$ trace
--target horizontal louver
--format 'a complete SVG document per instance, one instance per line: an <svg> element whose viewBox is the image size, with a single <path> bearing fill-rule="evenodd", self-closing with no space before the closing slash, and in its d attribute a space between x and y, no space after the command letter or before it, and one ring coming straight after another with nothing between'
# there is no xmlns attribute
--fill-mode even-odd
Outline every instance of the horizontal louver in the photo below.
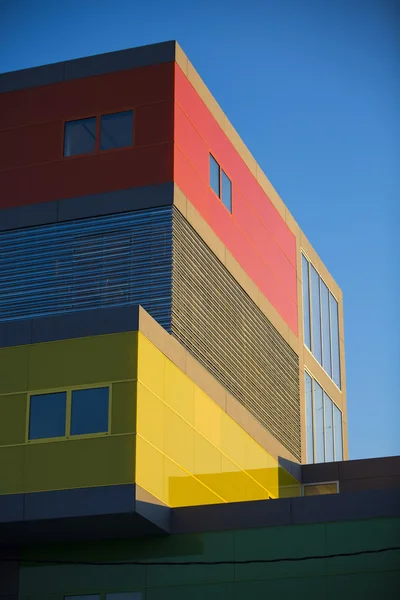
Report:
<svg viewBox="0 0 400 600"><path fill-rule="evenodd" d="M0 234L0 321L5 321L66 313L83 309L140 304L166 329L170 330L171 296L172 235L171 211L169 207L148 210L15 230Z"/></svg>
<svg viewBox="0 0 400 600"><path fill-rule="evenodd" d="M184 218L178 210L174 208L173 221L173 260L172 333L216 378L225 388L249 410L257 420L299 460L301 459L299 365L298 357L269 321Z"/></svg>

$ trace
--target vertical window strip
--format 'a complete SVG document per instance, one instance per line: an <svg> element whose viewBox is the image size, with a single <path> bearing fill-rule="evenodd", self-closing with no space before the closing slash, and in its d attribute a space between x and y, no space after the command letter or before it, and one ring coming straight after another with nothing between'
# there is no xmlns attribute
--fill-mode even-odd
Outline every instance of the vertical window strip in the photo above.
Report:
<svg viewBox="0 0 400 600"><path fill-rule="evenodd" d="M329 291L324 282L320 278L321 309L322 335L322 365L323 367L330 377L332 377L331 358L331 331L330 322Z"/></svg>
<svg viewBox="0 0 400 600"><path fill-rule="evenodd" d="M304 340L306 345L309 350L311 350L311 337L310 296L309 268L309 263L303 254L302 259L302 276L303 298L303 314L304 336Z"/></svg>
<svg viewBox="0 0 400 600"><path fill-rule="evenodd" d="M333 405L332 401L324 391L324 427L325 449L325 462L332 462L334 459L334 446L333 423Z"/></svg>
<svg viewBox="0 0 400 600"><path fill-rule="evenodd" d="M314 380L313 381L314 414L315 432L315 451L314 462L321 463L325 461L325 453L324 449L325 445L324 438L324 416L323 395L323 391L320 385Z"/></svg>
<svg viewBox="0 0 400 600"><path fill-rule="evenodd" d="M333 409L334 433L334 457L335 461L339 461L343 460L343 445L342 422L342 414L338 407L334 404Z"/></svg>
<svg viewBox="0 0 400 600"><path fill-rule="evenodd" d="M330 313L331 329L332 333L331 337L332 341L332 378L336 385L341 388L340 358L339 332L338 311L338 304L332 294L330 294Z"/></svg>
<svg viewBox="0 0 400 600"><path fill-rule="evenodd" d="M322 354L321 331L321 313L320 290L320 279L318 274L314 267L310 264L311 270L311 310L312 332L312 351L314 356L321 365L322 363Z"/></svg>
<svg viewBox="0 0 400 600"><path fill-rule="evenodd" d="M314 428L313 409L312 386L312 380L309 374L305 371L305 385L306 407L306 458L307 464L312 464L314 461Z"/></svg>

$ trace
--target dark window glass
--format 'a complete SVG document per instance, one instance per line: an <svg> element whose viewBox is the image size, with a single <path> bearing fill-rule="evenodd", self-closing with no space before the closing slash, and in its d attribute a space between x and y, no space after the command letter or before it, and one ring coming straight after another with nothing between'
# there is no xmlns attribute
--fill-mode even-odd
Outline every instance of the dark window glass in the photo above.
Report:
<svg viewBox="0 0 400 600"><path fill-rule="evenodd" d="M329 292L327 287L321 279L321 299L322 321L322 343L323 367L330 377L332 376L331 361L331 340L329 306Z"/></svg>
<svg viewBox="0 0 400 600"><path fill-rule="evenodd" d="M231 181L227 176L223 170L222 172L222 201L226 208L228 209L231 214L232 212L232 186Z"/></svg>
<svg viewBox="0 0 400 600"><path fill-rule="evenodd" d="M220 196L220 167L219 165L210 153L210 186L217 195L219 198Z"/></svg>
<svg viewBox="0 0 400 600"><path fill-rule="evenodd" d="M100 133L100 150L106 150L130 146L133 145L133 110L110 114L101 116Z"/></svg>
<svg viewBox="0 0 400 600"><path fill-rule="evenodd" d="M340 365L339 338L338 308L338 303L330 293L330 313L331 321L332 343L332 378L336 385L340 388L341 384Z"/></svg>
<svg viewBox="0 0 400 600"><path fill-rule="evenodd" d="M65 123L64 142L64 156L70 156L90 153L95 151L96 141L96 117L91 118L82 119Z"/></svg>
<svg viewBox="0 0 400 600"><path fill-rule="evenodd" d="M309 284L309 264L306 258L302 255L302 275L303 297L303 306L304 328L304 338L305 344L310 351L311 349L311 335L310 312L310 307Z"/></svg>
<svg viewBox="0 0 400 600"><path fill-rule="evenodd" d="M312 352L313 354L320 364L322 364L321 330L321 320L320 297L320 279L318 274L311 264L311 303L312 325Z"/></svg>
<svg viewBox="0 0 400 600"><path fill-rule="evenodd" d="M334 440L335 460L339 461L343 460L343 450L342 427L342 416L341 412L335 404L333 408L334 418Z"/></svg>
<svg viewBox="0 0 400 600"><path fill-rule="evenodd" d="M314 447L313 414L312 391L312 379L306 371L305 373L305 384L306 406L306 449L307 463L310 464L314 462Z"/></svg>
<svg viewBox="0 0 400 600"><path fill-rule="evenodd" d="M75 435L108 432L109 387L104 388L96 388L72 391L71 431L71 435Z"/></svg>
<svg viewBox="0 0 400 600"><path fill-rule="evenodd" d="M311 496L327 494L338 494L338 487L337 482L332 482L334 483L330 483L308 484L304 485L304 496Z"/></svg>
<svg viewBox="0 0 400 600"><path fill-rule="evenodd" d="M143 597L141 592L123 592L121 593L110 593L106 594L106 600L142 600Z"/></svg>
<svg viewBox="0 0 400 600"><path fill-rule="evenodd" d="M64 600L100 600L100 595L98 594L94 594L96 595L90 594L92 595L80 595L68 596L64 596Z"/></svg>
<svg viewBox="0 0 400 600"><path fill-rule="evenodd" d="M333 428L333 403L329 397L324 391L324 415L325 437L325 462L332 462L334 459L334 451Z"/></svg>
<svg viewBox="0 0 400 600"><path fill-rule="evenodd" d="M316 445L315 446L315 462L320 463L324 462L324 422L323 399L323 391L319 384L315 381L313 382L314 386L314 412L315 434Z"/></svg>
<svg viewBox="0 0 400 600"><path fill-rule="evenodd" d="M66 392L33 395L30 398L29 438L30 440L59 437L65 436L66 416Z"/></svg>

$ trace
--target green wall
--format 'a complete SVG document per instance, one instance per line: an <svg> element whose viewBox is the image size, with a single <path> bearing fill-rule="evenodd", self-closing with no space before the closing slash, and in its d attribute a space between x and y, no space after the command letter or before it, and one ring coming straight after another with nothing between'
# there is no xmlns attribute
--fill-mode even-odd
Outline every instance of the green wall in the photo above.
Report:
<svg viewBox="0 0 400 600"><path fill-rule="evenodd" d="M400 597L400 551L354 557L271 564L231 565L175 567L161 566L110 566L106 567L86 566L22 566L20 573L20 600L62 600L64 595L72 595L111 592L142 591L144 600L264 600L268 598L333 600L388 599ZM400 545L400 519L387 518L266 528L142 538L131 541L45 547L25 552L25 557L36 558L51 556L56 559L83 561L149 560L186 561L239 560L262 558L266 559L288 556L320 555L368 550Z"/></svg>

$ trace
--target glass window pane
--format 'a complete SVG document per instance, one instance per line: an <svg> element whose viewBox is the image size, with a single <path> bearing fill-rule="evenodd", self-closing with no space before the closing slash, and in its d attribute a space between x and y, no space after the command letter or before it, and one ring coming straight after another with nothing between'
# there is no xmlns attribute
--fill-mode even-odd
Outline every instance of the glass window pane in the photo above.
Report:
<svg viewBox="0 0 400 600"><path fill-rule="evenodd" d="M322 338L323 360L323 366L326 372L332 377L331 364L331 342L330 327L329 304L329 292L327 287L321 279L321 299L322 321Z"/></svg>
<svg viewBox="0 0 400 600"><path fill-rule="evenodd" d="M70 156L94 152L96 143L96 117L91 118L82 119L65 123L64 140L64 156Z"/></svg>
<svg viewBox="0 0 400 600"><path fill-rule="evenodd" d="M336 481L332 483L308 484L304 485L304 496L310 496L330 494L338 494L338 486Z"/></svg>
<svg viewBox="0 0 400 600"><path fill-rule="evenodd" d="M68 596L64 596L64 600L100 600L100 594L93 594L91 595L78 595Z"/></svg>
<svg viewBox="0 0 400 600"><path fill-rule="evenodd" d="M133 146L133 110L110 114L101 116L100 131L100 150L106 150L130 146Z"/></svg>
<svg viewBox="0 0 400 600"><path fill-rule="evenodd" d="M106 594L106 600L142 600L143 597L141 592L128 592L126 593L110 593Z"/></svg>
<svg viewBox="0 0 400 600"><path fill-rule="evenodd" d="M334 459L334 452L333 429L333 416L332 412L333 408L333 403L329 397L324 391L324 414L325 436L325 462L332 462Z"/></svg>
<svg viewBox="0 0 400 600"><path fill-rule="evenodd" d="M322 364L321 332L321 322L320 299L320 288L319 283L320 279L318 274L312 265L310 265L311 269L311 303L312 325L312 352L313 354L320 364Z"/></svg>
<svg viewBox="0 0 400 600"><path fill-rule="evenodd" d="M71 433L71 435L75 435L108 432L108 426L109 390L108 386L104 388L97 388L72 391Z"/></svg>
<svg viewBox="0 0 400 600"><path fill-rule="evenodd" d="M313 424L312 396L312 380L306 371L305 373L305 385L306 407L306 460L308 464L313 463L314 460Z"/></svg>
<svg viewBox="0 0 400 600"><path fill-rule="evenodd" d="M339 341L338 307L338 304L334 297L330 293L330 306L331 328L332 350L332 376L333 380L339 388L341 387L340 364Z"/></svg>
<svg viewBox="0 0 400 600"><path fill-rule="evenodd" d="M333 408L334 418L334 436L335 456L335 460L339 461L343 460L343 451L342 428L342 416L341 412L335 404Z"/></svg>
<svg viewBox="0 0 400 600"><path fill-rule="evenodd" d="M210 186L217 195L219 198L220 196L220 169L219 165L210 153Z"/></svg>
<svg viewBox="0 0 400 600"><path fill-rule="evenodd" d="M232 186L231 181L227 176L223 170L222 172L222 201L226 208L232 213Z"/></svg>
<svg viewBox="0 0 400 600"><path fill-rule="evenodd" d="M36 395L30 396L29 439L39 439L59 437L65 436L66 412L66 392L53 393Z"/></svg>
<svg viewBox="0 0 400 600"><path fill-rule="evenodd" d="M314 412L315 434L315 462L318 463L324 462L324 425L323 402L323 391L319 384L315 381L313 381L314 391Z"/></svg>
<svg viewBox="0 0 400 600"><path fill-rule="evenodd" d="M304 328L304 341L307 348L311 350L311 338L310 315L310 309L309 286L309 264L306 258L302 255L302 275L303 297L303 306Z"/></svg>

